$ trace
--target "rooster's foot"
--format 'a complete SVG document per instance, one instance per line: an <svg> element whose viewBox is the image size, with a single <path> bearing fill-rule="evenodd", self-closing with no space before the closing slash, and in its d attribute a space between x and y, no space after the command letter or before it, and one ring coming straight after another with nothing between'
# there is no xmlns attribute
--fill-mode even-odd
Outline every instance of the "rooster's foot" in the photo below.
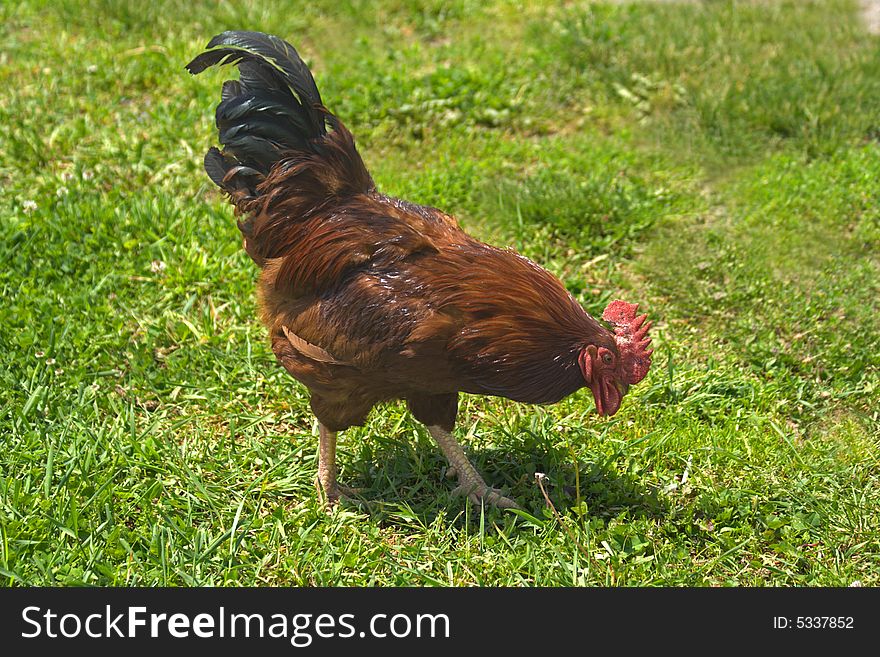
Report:
<svg viewBox="0 0 880 657"><path fill-rule="evenodd" d="M476 505L483 505L492 506L503 509L520 509L519 505L513 500L503 495L501 491L490 487L482 481L478 482L469 482L460 483L451 493L455 496L466 496L470 501Z"/></svg>
<svg viewBox="0 0 880 657"><path fill-rule="evenodd" d="M504 509L509 508L518 509L519 507L514 501L506 497L499 491L488 486L468 459L450 431L436 425L428 425L429 431L440 447L449 462L449 466L446 472L447 477L457 476L459 485L452 491L456 495L465 496L474 503L480 505L485 504Z"/></svg>
<svg viewBox="0 0 880 657"><path fill-rule="evenodd" d="M341 502L351 502L356 504L360 495L367 489L364 488L343 486L335 483L324 487L320 484L320 480L316 482L319 493L324 499L324 505L328 510L335 506Z"/></svg>

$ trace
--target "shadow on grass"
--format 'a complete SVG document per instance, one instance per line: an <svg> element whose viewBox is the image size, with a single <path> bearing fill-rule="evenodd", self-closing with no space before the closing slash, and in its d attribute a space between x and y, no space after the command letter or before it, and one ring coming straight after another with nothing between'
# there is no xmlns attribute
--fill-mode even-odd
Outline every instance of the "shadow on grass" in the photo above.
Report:
<svg viewBox="0 0 880 657"><path fill-rule="evenodd" d="M631 518L663 518L669 515L669 504L659 497L656 489L648 489L635 477L598 460L579 462L576 474L569 451L552 447L528 452L500 449L466 450L470 459L487 483L513 499L528 513L539 518L544 517L547 504L535 477L536 472L545 473L544 488L557 512L564 516L584 513L586 517L612 518L624 514ZM378 520L395 515L401 508L427 527L442 513L451 518L479 520L479 510L475 507L467 514L465 499L451 495L457 483L445 477L447 466L439 451L422 444L405 445L399 443L385 445L373 452L369 463L355 460L344 483L363 490L357 499L348 502ZM487 517L502 518L506 512L487 507Z"/></svg>

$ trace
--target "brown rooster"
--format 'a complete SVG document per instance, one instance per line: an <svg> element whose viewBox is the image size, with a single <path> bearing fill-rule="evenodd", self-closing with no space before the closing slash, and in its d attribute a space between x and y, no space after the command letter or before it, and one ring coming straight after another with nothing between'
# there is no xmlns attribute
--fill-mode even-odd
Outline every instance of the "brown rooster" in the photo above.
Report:
<svg viewBox="0 0 880 657"><path fill-rule="evenodd" d="M351 133L324 107L311 73L292 46L277 37L255 32L229 31L212 38L205 51L186 66L193 75L215 64L238 64L240 80L224 82L215 117L223 152L211 147L204 160L208 176L232 199L248 254L262 270L257 293L276 359L311 392L311 407L320 424L318 479L329 502L335 502L345 491L337 484L335 459L336 433L363 422L376 403L403 398L416 419L425 423L459 477L457 491L475 501L516 508L514 502L486 484L453 436L459 392L500 396L527 403L553 403L588 385L601 415L614 415L629 386L643 380L651 364L647 321L636 313L636 305L615 300L603 313L613 332L585 312L556 277L521 255L481 243L462 231L454 218L434 208L420 206L380 194L357 151Z"/></svg>

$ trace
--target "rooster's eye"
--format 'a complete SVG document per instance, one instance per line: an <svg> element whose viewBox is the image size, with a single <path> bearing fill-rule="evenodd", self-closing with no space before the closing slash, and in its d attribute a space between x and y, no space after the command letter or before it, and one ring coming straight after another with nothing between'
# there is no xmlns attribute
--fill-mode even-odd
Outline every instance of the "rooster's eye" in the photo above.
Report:
<svg viewBox="0 0 880 657"><path fill-rule="evenodd" d="M613 361L613 355L607 352L602 355L602 361L607 365L611 365Z"/></svg>

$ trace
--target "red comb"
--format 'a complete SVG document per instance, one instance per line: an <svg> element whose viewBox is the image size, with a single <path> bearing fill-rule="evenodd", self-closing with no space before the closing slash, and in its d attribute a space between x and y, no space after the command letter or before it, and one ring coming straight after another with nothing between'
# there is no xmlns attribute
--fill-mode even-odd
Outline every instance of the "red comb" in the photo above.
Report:
<svg viewBox="0 0 880 657"><path fill-rule="evenodd" d="M653 322L647 320L647 314L636 316L638 304L631 304L621 300L616 300L609 303L603 313L602 318L613 325L615 329L615 338L623 363L624 369L627 375L627 382L632 385L641 381L647 374L651 364L651 356L654 349L647 349L652 340L647 334Z"/></svg>

